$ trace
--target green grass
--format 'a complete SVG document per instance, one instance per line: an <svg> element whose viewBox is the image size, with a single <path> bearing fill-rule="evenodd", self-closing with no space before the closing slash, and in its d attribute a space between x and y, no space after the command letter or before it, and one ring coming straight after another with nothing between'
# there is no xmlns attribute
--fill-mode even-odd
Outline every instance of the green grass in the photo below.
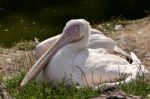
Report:
<svg viewBox="0 0 150 99"><path fill-rule="evenodd" d="M24 90L19 90L18 87L21 81L24 76L25 75L21 74L17 76L12 79L7 80L6 79L5 84L8 89L8 90L13 98L16 99L91 99L89 98L94 97L98 95L100 93L95 91L94 91L90 88L86 88L86 89L84 88L79 90L74 86L67 86L62 83L58 84L57 83L57 88L53 83L47 84L49 85L39 84L34 81L33 81L24 88Z"/></svg>
<svg viewBox="0 0 150 99"><path fill-rule="evenodd" d="M138 77L138 79L134 82L127 84L123 84L118 87L127 93L127 94L131 94L140 96L144 98L146 98L149 93L150 95L150 81L145 79L143 78L145 77Z"/></svg>
<svg viewBox="0 0 150 99"><path fill-rule="evenodd" d="M92 90L91 88L87 88L79 89L79 90L74 86L67 86L63 83L57 83L57 87L54 83L46 84L40 84L33 81L26 86L23 90L19 90L18 87L21 81L24 76L24 73L23 73L11 79L9 79L5 81L4 82L9 91L11 95L14 99L89 99L93 97L99 96L101 92ZM126 93L132 95L130 94L141 96L144 98L150 99L146 96L149 94L150 94L150 83L142 77L138 77L140 78L136 80L136 82L128 84L119 85L119 89L120 89L126 92Z"/></svg>

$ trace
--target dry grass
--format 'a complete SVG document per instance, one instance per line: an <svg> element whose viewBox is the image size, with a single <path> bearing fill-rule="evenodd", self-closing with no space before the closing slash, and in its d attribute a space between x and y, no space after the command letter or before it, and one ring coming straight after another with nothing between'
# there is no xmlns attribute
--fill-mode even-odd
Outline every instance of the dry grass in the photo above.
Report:
<svg viewBox="0 0 150 99"><path fill-rule="evenodd" d="M26 51L18 50L14 48L15 49L6 49L2 52L4 53L0 53L0 62L1 60L0 67L0 72L4 79L5 77L7 78L9 77L10 78L18 74L23 71L28 71L31 66L35 63L35 60L33 56L33 51L31 50Z"/></svg>

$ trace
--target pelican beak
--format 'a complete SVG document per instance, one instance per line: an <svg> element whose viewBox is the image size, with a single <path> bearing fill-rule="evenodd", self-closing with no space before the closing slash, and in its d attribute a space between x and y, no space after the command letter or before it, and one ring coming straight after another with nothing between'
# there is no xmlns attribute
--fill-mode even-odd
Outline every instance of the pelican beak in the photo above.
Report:
<svg viewBox="0 0 150 99"><path fill-rule="evenodd" d="M73 25L64 30L60 38L45 52L39 59L32 67L26 75L20 85L20 88L23 88L27 83L35 78L40 72L48 63L49 62L50 62L53 57L57 52L58 50L67 44L70 43L76 42L84 38L83 37L82 35L81 37L80 30L80 26L78 23L77 25Z"/></svg>

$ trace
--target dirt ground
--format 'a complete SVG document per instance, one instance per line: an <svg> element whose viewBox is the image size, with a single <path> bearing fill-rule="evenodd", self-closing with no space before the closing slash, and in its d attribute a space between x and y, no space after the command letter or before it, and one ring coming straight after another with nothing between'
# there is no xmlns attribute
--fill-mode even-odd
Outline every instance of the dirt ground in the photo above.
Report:
<svg viewBox="0 0 150 99"><path fill-rule="evenodd" d="M13 48L9 49L5 48L1 48L0 51L0 76L4 78L5 79L7 77L11 78L12 77L16 75L21 71L25 70L25 71L29 69L35 62L33 55L33 51L29 50L31 51L25 51L17 50L17 48Z"/></svg>
<svg viewBox="0 0 150 99"><path fill-rule="evenodd" d="M113 38L120 47L128 52L135 52L137 54L138 58L140 58L143 64L145 64L146 68L148 68L150 71L150 17L147 17L142 19L131 21L131 23L130 24L126 26L122 29L118 31L113 31L113 35L114 34L112 38Z"/></svg>
<svg viewBox="0 0 150 99"><path fill-rule="evenodd" d="M144 17L146 18L130 21L130 23L129 24L117 30L114 30L110 32L111 36L116 42L118 46L119 46L123 49L128 52L135 52L141 60L146 66L146 69L147 67L150 71L150 17ZM13 48L15 47L9 49L7 48L0 48L0 73L4 78L7 74L7 77L12 77L12 75L16 74L22 70L23 69L29 69L35 61L33 57L33 51L25 51L17 50L17 48Z"/></svg>

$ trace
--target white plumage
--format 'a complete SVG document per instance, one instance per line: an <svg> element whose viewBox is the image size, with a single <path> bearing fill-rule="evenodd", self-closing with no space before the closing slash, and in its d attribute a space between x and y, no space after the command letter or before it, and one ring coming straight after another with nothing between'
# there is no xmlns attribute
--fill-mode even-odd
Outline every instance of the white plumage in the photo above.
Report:
<svg viewBox="0 0 150 99"><path fill-rule="evenodd" d="M38 78L38 80L54 81L61 82L66 79L66 83L70 84L75 83L73 84L77 83L82 87L90 86L92 87L104 89L110 87L115 86L119 84L119 82L109 83L110 81L115 81L120 78L120 74L122 74L126 75L125 79L120 83L126 82L124 83L128 83L132 81L132 79L135 80L138 73L138 72L142 72L145 74L149 73L148 72L144 67L143 65L139 65L140 62L139 60L133 52L131 56L126 53L115 45L115 43L112 39L107 37L103 34L100 32L96 30L91 28L88 22L83 19L78 19L76 20L72 20L68 22L67 23L61 35L56 36L47 40L43 42L38 45L35 51L35 55L36 59L39 59L35 65L32 67L35 67L39 65L43 66L43 63L39 63L43 61L41 60L47 60L43 62L47 65L45 67ZM112 54L110 54L108 50L116 51L124 55L126 55L130 57L133 61L131 64L125 59L119 56ZM54 50L54 54L51 55L47 57L48 52L42 56L42 54L46 52L48 50L50 51L54 49L56 46L56 53ZM27 73L28 77L36 68L32 68L28 74ZM29 80L24 80L22 84L22 85L27 84L25 83ZM141 67L141 70L139 70L139 66ZM102 83L107 82L109 82L105 84ZM138 64L135 62L138 61Z"/></svg>

